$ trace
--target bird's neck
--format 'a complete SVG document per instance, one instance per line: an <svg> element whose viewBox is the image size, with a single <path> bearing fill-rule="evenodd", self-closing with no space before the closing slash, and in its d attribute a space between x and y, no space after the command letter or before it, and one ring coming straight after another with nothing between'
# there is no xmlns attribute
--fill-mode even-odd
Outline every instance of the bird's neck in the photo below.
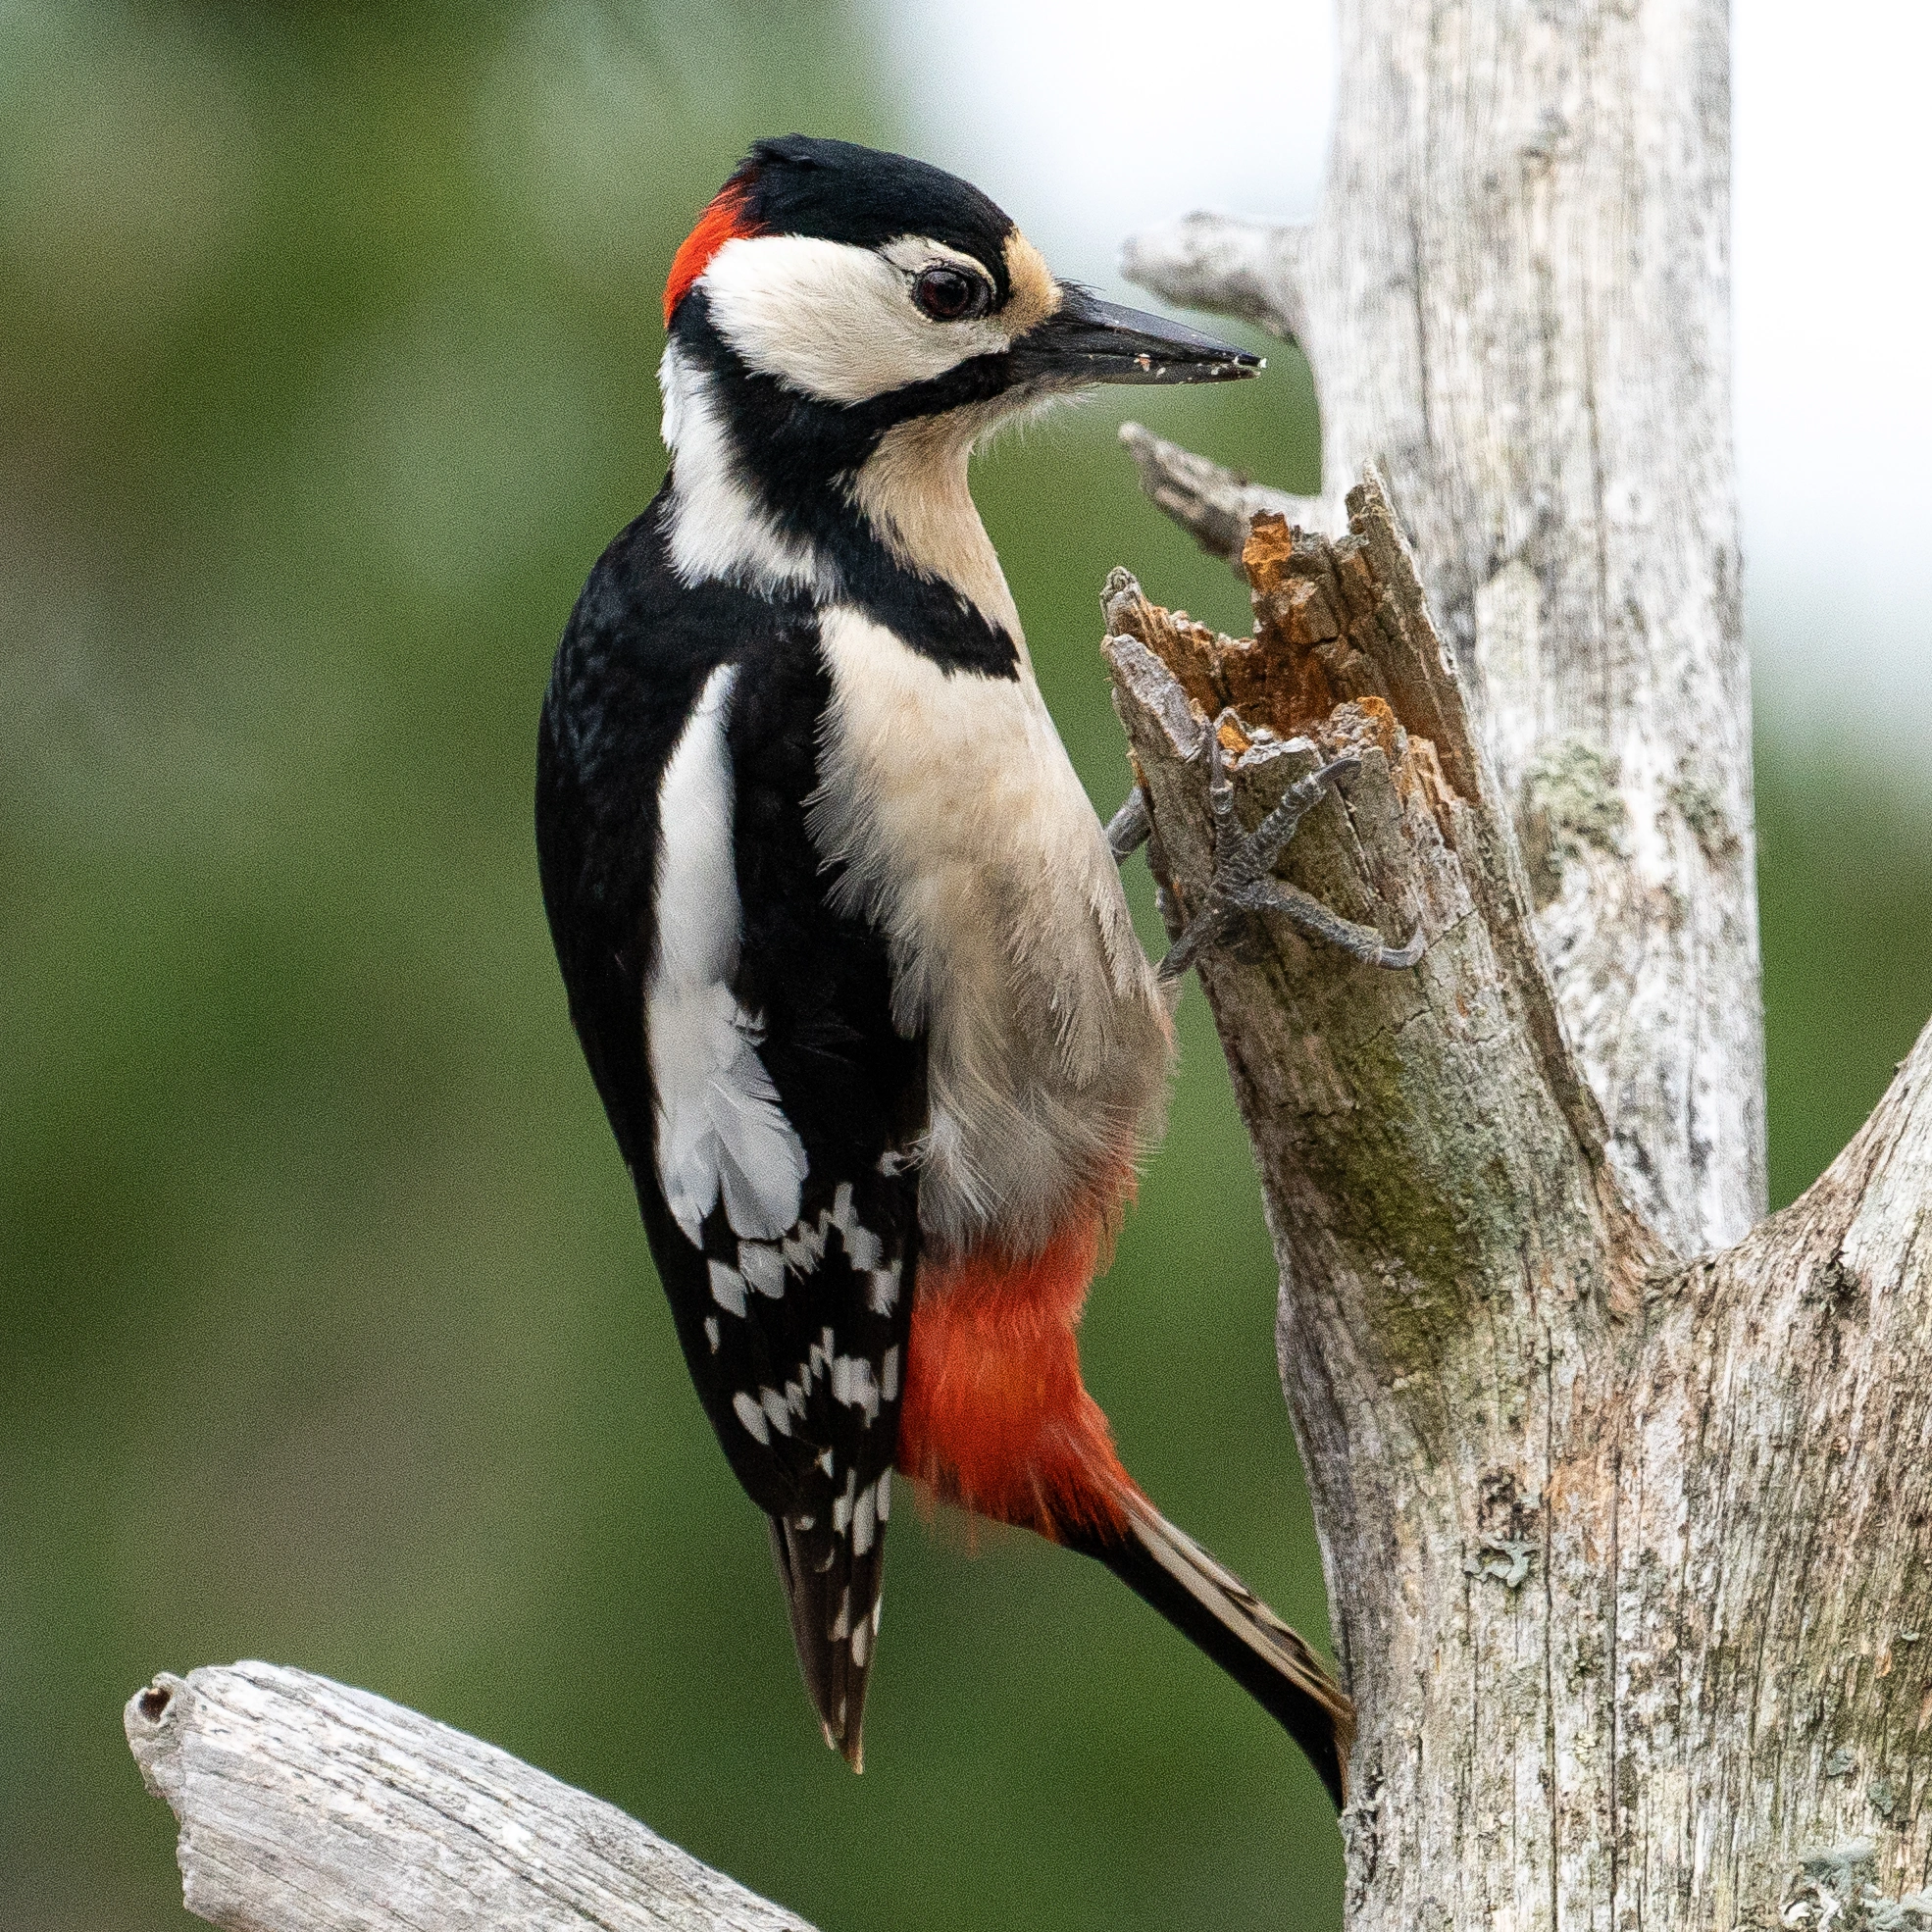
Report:
<svg viewBox="0 0 1932 1932"><path fill-rule="evenodd" d="M846 483L850 501L871 534L904 569L948 585L994 626L1005 631L1024 657L1024 642L1018 613L994 549L970 491L967 470L973 445L986 426L971 419L971 411L954 411L945 415L910 419L885 432L874 451Z"/></svg>
<svg viewBox="0 0 1932 1932"><path fill-rule="evenodd" d="M733 421L716 373L691 360L675 341L666 350L659 375L664 400L662 434L673 460L664 500L664 530L674 570L686 585L722 579L766 595L801 590L821 597L837 593L837 561L817 535L776 504L743 451L743 429Z"/></svg>
<svg viewBox="0 0 1932 1932"><path fill-rule="evenodd" d="M759 412L763 396L734 393L734 372L702 364L672 343L663 361L664 438L674 458L664 512L673 565L686 584L722 578L768 595L801 592L822 601L892 595L892 581L947 593L942 599L1008 641L1022 667L1027 656L1019 617L997 557L969 490L968 466L973 444L991 424L967 409L892 423L855 437L849 411L832 417L814 436L816 410L794 403L777 420Z"/></svg>

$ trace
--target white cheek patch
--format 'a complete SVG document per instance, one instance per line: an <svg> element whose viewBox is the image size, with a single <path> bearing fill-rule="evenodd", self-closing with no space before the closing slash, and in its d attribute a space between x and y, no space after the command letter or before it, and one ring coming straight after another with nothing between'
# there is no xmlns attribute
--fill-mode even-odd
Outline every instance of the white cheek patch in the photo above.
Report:
<svg viewBox="0 0 1932 1932"><path fill-rule="evenodd" d="M940 263L958 264L981 276L985 273L958 251L922 237L903 237L881 251L808 236L737 236L721 247L703 277L711 320L745 365L818 400L849 405L942 374L971 357L1005 351L1011 339L1007 326L991 316L950 323L931 321L915 307L909 282L920 268Z"/></svg>
<svg viewBox="0 0 1932 1932"><path fill-rule="evenodd" d="M731 990L739 948L740 909L734 863L732 776L724 730L737 667L714 671L662 775L656 885L657 940L646 996L651 1074L656 1107L658 1175L671 1213L693 1244L721 1195L733 1232L749 1241L774 1241L796 1223L807 1161L756 1048L758 1030ZM715 1264L710 1274L713 1298L736 1315L744 1314L745 1277Z"/></svg>

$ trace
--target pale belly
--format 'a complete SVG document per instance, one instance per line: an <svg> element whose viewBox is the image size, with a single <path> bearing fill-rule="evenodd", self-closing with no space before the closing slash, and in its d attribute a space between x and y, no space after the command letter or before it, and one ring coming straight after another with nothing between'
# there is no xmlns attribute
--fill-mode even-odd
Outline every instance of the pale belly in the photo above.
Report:
<svg viewBox="0 0 1932 1932"><path fill-rule="evenodd" d="M869 619L841 609L824 619L821 636L834 688L811 829L821 853L843 862L840 908L872 918L889 937L897 1023L928 1034L930 1120L922 1147L921 1217L928 1246L941 1260L992 1243L1017 1254L1038 1251L1074 1217L1112 1206L1126 1187L1134 1158L1158 1129L1172 1050L1167 1004L1133 929L1112 854L1028 670L1015 680L946 672Z"/></svg>

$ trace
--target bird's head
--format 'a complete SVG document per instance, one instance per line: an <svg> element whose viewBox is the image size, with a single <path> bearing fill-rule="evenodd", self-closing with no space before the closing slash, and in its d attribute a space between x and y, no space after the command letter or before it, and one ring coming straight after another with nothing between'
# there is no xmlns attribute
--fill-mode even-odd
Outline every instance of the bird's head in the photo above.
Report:
<svg viewBox="0 0 1932 1932"><path fill-rule="evenodd" d="M1261 359L1163 319L1101 301L1076 284L1060 281L1007 215L971 184L919 161L837 141L795 135L759 142L703 213L675 259L665 292L665 317L673 341L707 365L724 361L800 397L891 422L968 408L991 421L1045 397L1101 382L1170 383L1222 381L1255 374Z"/></svg>
<svg viewBox="0 0 1932 1932"><path fill-rule="evenodd" d="M1019 618L966 486L967 456L984 432L1055 397L1103 381L1161 383L1230 380L1256 372L1260 359L1159 318L1111 305L1055 277L1009 218L971 184L920 162L841 142L795 135L759 142L709 205L679 251L665 290L664 436L676 459L664 516L673 566L686 584L722 578L767 592L786 585L828 597L876 580L880 553L915 584L941 584L995 638L1019 640ZM911 624L928 632L947 621L936 605Z"/></svg>

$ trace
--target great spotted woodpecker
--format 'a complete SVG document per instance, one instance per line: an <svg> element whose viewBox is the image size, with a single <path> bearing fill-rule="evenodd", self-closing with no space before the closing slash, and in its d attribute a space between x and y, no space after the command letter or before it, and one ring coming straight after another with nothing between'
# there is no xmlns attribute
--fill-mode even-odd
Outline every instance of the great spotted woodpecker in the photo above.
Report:
<svg viewBox="0 0 1932 1932"><path fill-rule="evenodd" d="M657 498L598 561L564 632L540 723L536 809L542 887L575 1025L631 1174L690 1373L735 1473L767 1517L804 1679L829 1743L858 1767L895 1468L950 1502L1098 1557L1280 1718L1342 1803L1352 1711L1301 1639L1149 1502L1124 1470L1078 1366L1076 1323L1165 1100L1176 970L1150 966L1132 928L1115 862L1144 830L1144 814L1123 812L1111 849L1042 704L1013 600L966 484L971 448L992 427L1088 383L1210 381L1253 374L1257 358L1059 281L1006 215L972 186L925 164L839 142L794 136L758 142L678 250L664 295L663 432L674 460ZM1311 788L1229 862L1228 917L1312 798Z"/></svg>

